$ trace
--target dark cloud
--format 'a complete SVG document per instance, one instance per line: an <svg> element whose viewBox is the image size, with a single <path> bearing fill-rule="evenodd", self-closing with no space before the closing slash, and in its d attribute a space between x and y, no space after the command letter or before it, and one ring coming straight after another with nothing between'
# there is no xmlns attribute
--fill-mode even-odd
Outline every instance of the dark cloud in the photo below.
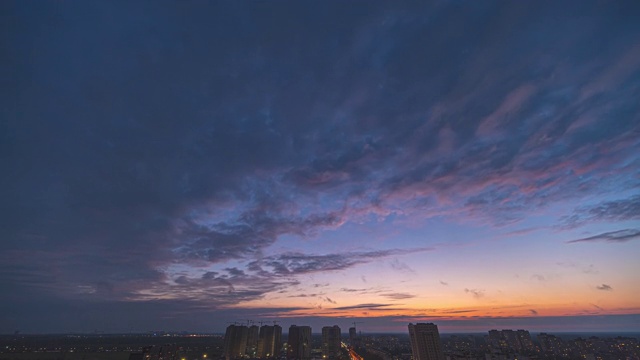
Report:
<svg viewBox="0 0 640 360"><path fill-rule="evenodd" d="M464 309L460 310L451 310L441 311L441 313L446 314L459 314L466 313L475 312L478 310L474 309Z"/></svg>
<svg viewBox="0 0 640 360"><path fill-rule="evenodd" d="M529 309L529 311L532 315L537 316L539 315L538 311L534 309Z"/></svg>
<svg viewBox="0 0 640 360"><path fill-rule="evenodd" d="M312 293L310 294L300 294L287 296L287 297L294 298L300 298L315 297L319 296L322 294Z"/></svg>
<svg viewBox="0 0 640 360"><path fill-rule="evenodd" d="M337 304L337 302L328 297L324 297L323 300L329 303L333 304Z"/></svg>
<svg viewBox="0 0 640 360"><path fill-rule="evenodd" d="M636 229L626 229L609 232L607 232L584 238L577 239L568 241L566 243L593 242L600 242L621 243L630 241L635 239L640 238L640 230Z"/></svg>
<svg viewBox="0 0 640 360"><path fill-rule="evenodd" d="M183 221L175 230L175 238L179 239L182 244L174 253L182 255L182 261L197 260L204 260L210 262L221 262L231 259L252 258L260 254L263 248L274 243L279 236L286 234L292 234L304 237L319 227L335 225L341 221L340 215L335 213L325 214L314 214L304 218L284 217L282 215L270 216L268 212L264 213L264 206L260 206L241 214L236 223L225 222L208 225L199 224L191 220Z"/></svg>
<svg viewBox="0 0 640 360"><path fill-rule="evenodd" d="M370 303L366 304L361 304L349 306L339 307L334 308L337 310L344 310L363 309L367 309L372 310L389 307L390 306L394 306L394 304L385 304L373 303Z"/></svg>
<svg viewBox="0 0 640 360"><path fill-rule="evenodd" d="M611 291L614 289L610 286L611 285L604 284L596 286L596 289L604 291Z"/></svg>
<svg viewBox="0 0 640 360"><path fill-rule="evenodd" d="M445 282L441 280L440 279L439 283L444 286L448 286L449 285L448 282Z"/></svg>
<svg viewBox="0 0 640 360"><path fill-rule="evenodd" d="M571 216L567 217L564 221L567 226L572 227L589 222L596 221L617 221L636 220L640 219L640 195L636 195L628 198L610 201L604 201L592 206L582 207L577 208Z"/></svg>
<svg viewBox="0 0 640 360"><path fill-rule="evenodd" d="M382 258L391 256L418 252L431 251L431 248L420 248L416 249L395 249L364 252L343 252L334 254L318 255L298 253L286 253L269 257L265 257L253 262L263 268L268 268L272 272L280 276L285 275L296 275L310 273L342 270Z"/></svg>
<svg viewBox="0 0 640 360"><path fill-rule="evenodd" d="M390 299L397 300L407 299L417 297L413 294L405 293L384 293L386 294L381 294L381 295Z"/></svg>
<svg viewBox="0 0 640 360"><path fill-rule="evenodd" d="M362 292L368 290L366 289L362 289L346 288L341 288L340 291L347 292Z"/></svg>

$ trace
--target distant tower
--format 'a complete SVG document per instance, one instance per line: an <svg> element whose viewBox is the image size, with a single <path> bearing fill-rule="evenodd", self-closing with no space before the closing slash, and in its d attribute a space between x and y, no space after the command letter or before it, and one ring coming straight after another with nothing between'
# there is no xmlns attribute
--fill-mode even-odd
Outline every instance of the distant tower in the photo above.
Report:
<svg viewBox="0 0 640 360"><path fill-rule="evenodd" d="M327 326L322 328L322 353L324 358L330 359L334 359L339 357L341 349L341 329L336 325L331 327Z"/></svg>
<svg viewBox="0 0 640 360"><path fill-rule="evenodd" d="M281 344L282 328L278 325L270 326L264 325L260 327L259 336L258 346L257 357L263 359L270 358L274 358L279 356Z"/></svg>
<svg viewBox="0 0 640 360"><path fill-rule="evenodd" d="M413 357L413 360L445 360L443 351L437 326L432 323L419 323L414 325L410 323L408 326L410 338Z"/></svg>
<svg viewBox="0 0 640 360"><path fill-rule="evenodd" d="M246 352L247 343L248 335L248 328L244 326L231 325L227 327L224 340L224 355L226 360L230 360L238 358L243 358Z"/></svg>
<svg viewBox="0 0 640 360"><path fill-rule="evenodd" d="M287 359L308 360L311 356L311 327L307 326L300 326L292 325L289 329L288 340Z"/></svg>
<svg viewBox="0 0 640 360"><path fill-rule="evenodd" d="M356 328L354 327L350 327L349 330L349 341L351 346L356 346L357 339L357 335Z"/></svg>

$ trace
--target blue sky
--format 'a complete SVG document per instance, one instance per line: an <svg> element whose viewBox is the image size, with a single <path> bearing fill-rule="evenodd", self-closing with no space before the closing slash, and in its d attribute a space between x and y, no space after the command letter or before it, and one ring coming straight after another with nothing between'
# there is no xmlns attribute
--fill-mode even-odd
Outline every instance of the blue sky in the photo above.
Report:
<svg viewBox="0 0 640 360"><path fill-rule="evenodd" d="M548 330L638 331L640 309L637 255L640 251L640 27L638 2L455 1L411 2L280 1L276 2L8 2L2 2L2 52L1 190L0 306L11 311L0 315L0 332L143 331L148 329L222 331L228 321L281 319L282 324L340 325L346 328L354 318L363 318L363 331L403 331L409 321L434 321L448 332L507 327Z"/></svg>

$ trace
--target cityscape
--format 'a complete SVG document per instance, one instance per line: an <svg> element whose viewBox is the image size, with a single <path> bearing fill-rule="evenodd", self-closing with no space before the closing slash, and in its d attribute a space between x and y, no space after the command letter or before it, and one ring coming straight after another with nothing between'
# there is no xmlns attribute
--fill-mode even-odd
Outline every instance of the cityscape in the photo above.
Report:
<svg viewBox="0 0 640 360"><path fill-rule="evenodd" d="M156 332L141 334L27 335L0 336L0 360L221 360L260 359L295 360L525 360L552 360L569 359L609 360L620 359L633 360L640 359L640 343L638 334L565 334L538 333L533 336L528 330L494 329L485 333L461 334L440 334L437 325L432 323L409 323L405 334L364 334L356 328L357 322L345 332L337 325L322 327L321 332L313 332L310 326L291 325L286 334L280 325L250 324L232 324L227 327L224 335Z"/></svg>

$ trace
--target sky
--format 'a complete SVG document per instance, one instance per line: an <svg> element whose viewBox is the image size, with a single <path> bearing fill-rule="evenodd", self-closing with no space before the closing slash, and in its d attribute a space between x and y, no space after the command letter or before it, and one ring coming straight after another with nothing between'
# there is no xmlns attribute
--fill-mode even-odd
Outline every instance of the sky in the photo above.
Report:
<svg viewBox="0 0 640 360"><path fill-rule="evenodd" d="M640 45L639 1L281 1L0 1L1 76L0 174L0 333L133 332L150 330L220 332L231 322L276 321L286 329L292 324L320 327L337 324L345 330L355 322L361 332L407 332L408 322L435 322L442 332L486 331L495 328L523 328L532 331L640 331Z"/></svg>

